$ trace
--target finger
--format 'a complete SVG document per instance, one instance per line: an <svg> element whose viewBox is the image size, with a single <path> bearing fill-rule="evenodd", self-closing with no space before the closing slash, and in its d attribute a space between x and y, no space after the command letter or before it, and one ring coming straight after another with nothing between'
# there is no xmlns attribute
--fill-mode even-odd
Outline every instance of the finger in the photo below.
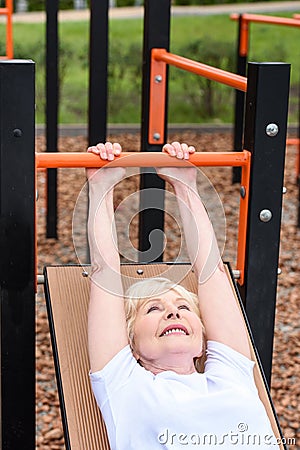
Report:
<svg viewBox="0 0 300 450"><path fill-rule="evenodd" d="M179 159L183 159L183 155L184 156L182 148L180 143L176 141L174 142L172 142L172 146L173 146L176 152L176 157Z"/></svg>
<svg viewBox="0 0 300 450"><path fill-rule="evenodd" d="M113 151L114 155L118 156L119 155L121 154L122 150L122 148L120 144L118 143L114 143L113 146Z"/></svg>
<svg viewBox="0 0 300 450"><path fill-rule="evenodd" d="M88 146L87 152L93 153L98 155L99 153L99 149L95 146L90 146L89 148Z"/></svg>
<svg viewBox="0 0 300 450"><path fill-rule="evenodd" d="M183 143L182 142L181 147L183 154L184 159L189 159L189 154L188 145L185 143Z"/></svg>
<svg viewBox="0 0 300 450"><path fill-rule="evenodd" d="M165 144L162 149L162 151L167 153L172 156L176 156L176 152L174 148L171 144Z"/></svg>
<svg viewBox="0 0 300 450"><path fill-rule="evenodd" d="M97 143L97 148L99 151L99 152L101 159L106 160L107 160L107 153L105 145L103 143L99 143L98 145Z"/></svg>
<svg viewBox="0 0 300 450"><path fill-rule="evenodd" d="M188 150L190 154L195 153L195 151L196 151L194 146L190 146L189 145Z"/></svg>
<svg viewBox="0 0 300 450"><path fill-rule="evenodd" d="M114 159L113 148L113 144L111 142L107 142L106 141L105 146L107 157L107 159L111 161Z"/></svg>

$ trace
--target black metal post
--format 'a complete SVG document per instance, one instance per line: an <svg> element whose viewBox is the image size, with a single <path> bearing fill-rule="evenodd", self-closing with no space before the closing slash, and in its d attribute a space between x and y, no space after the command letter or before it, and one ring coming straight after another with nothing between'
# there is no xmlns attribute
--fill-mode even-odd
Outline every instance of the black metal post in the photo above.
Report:
<svg viewBox="0 0 300 450"><path fill-rule="evenodd" d="M58 152L58 115L59 93L58 55L58 49L59 45L58 38L58 0L46 0L46 151L51 152ZM57 169L47 169L47 203L46 234L48 238L57 238Z"/></svg>
<svg viewBox="0 0 300 450"><path fill-rule="evenodd" d="M233 147L234 151L242 151L243 143L244 116L245 100L245 93L236 89L235 94L235 107L234 130L234 138ZM247 76L247 55L241 53L241 48L242 26L243 26L242 15L239 15L239 22L237 46L237 74L243 76ZM233 167L232 172L232 183L239 183L241 180L241 167Z"/></svg>
<svg viewBox="0 0 300 450"><path fill-rule="evenodd" d="M244 148L252 152L250 192L250 198L246 252L245 282L241 291L257 348L263 365L267 380L270 384L271 374L276 296L281 217L283 183L287 125L290 65L282 63L248 63L248 87L246 99L246 107L244 141Z"/></svg>
<svg viewBox="0 0 300 450"><path fill-rule="evenodd" d="M105 142L106 138L107 124L107 97L108 55L108 16L109 0L91 0L90 5L90 64L89 87L89 109L88 132L88 137L89 145L94 145L100 142Z"/></svg>
<svg viewBox="0 0 300 450"><path fill-rule="evenodd" d="M1 449L20 449L33 450L35 446L35 247L34 243L35 179L35 95L34 76L35 66L32 61L10 60L0 62L0 255L1 347Z"/></svg>
<svg viewBox="0 0 300 450"><path fill-rule="evenodd" d="M164 223L164 188L166 183L154 173L149 173L149 169L145 170L141 169L140 190L139 238L140 262L144 263L162 261L163 255L163 247L164 241L163 237ZM170 23L170 16L171 0L145 0L144 5L145 12L144 19L143 71L142 94L142 115L141 138L141 147L143 151L161 151L163 144L150 144L148 136L149 134L150 76L151 48L164 48L169 50ZM161 100L165 105L164 142L166 142L167 128L167 107L168 89L166 89L166 95ZM155 232L151 235L154 230L160 230L160 233ZM156 204L154 209L151 205ZM149 240L149 236L151 241L151 246Z"/></svg>

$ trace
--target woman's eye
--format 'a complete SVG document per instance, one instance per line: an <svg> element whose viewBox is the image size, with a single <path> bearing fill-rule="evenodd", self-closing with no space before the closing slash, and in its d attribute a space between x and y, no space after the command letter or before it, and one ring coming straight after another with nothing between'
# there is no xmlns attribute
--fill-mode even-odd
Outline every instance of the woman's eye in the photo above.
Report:
<svg viewBox="0 0 300 450"><path fill-rule="evenodd" d="M177 308L180 309L185 309L189 311L190 311L190 307L187 305L181 305Z"/></svg>
<svg viewBox="0 0 300 450"><path fill-rule="evenodd" d="M159 309L158 306L152 306L147 310L147 314L155 310L158 310Z"/></svg>

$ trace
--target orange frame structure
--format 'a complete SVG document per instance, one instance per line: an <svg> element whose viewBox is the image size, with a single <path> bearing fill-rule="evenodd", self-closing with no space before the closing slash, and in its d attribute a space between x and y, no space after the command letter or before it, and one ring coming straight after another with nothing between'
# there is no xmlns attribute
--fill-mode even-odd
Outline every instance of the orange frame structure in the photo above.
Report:
<svg viewBox="0 0 300 450"><path fill-rule="evenodd" d="M277 25L281 25L293 27L300 27L300 20L297 18L288 18L272 16L261 15L251 14L242 14L241 17L242 24L240 42L240 55L245 57L248 53L249 41L249 25L251 22L256 23L272 24ZM240 16L237 14L233 14L229 16L233 20L239 20Z"/></svg>
<svg viewBox="0 0 300 450"><path fill-rule="evenodd" d="M241 286L244 282L246 241L249 197L251 153L246 150L241 152L201 152L191 155L189 161L180 160L163 153L153 152L125 152L112 162L101 160L98 156L91 153L36 153L36 169L55 168L72 168L101 167L108 165L112 167L188 167L192 164L196 166L221 166L242 167L242 177L241 184L243 193L240 200L240 209L238 235L238 242L236 268L239 274L238 281Z"/></svg>
<svg viewBox="0 0 300 450"><path fill-rule="evenodd" d="M6 0L6 5L4 8L0 8L0 15L4 15L7 17L6 24L6 55L4 56L0 56L0 59L4 60L5 59L12 59L13 57L13 29L12 24L13 4L13 0Z"/></svg>

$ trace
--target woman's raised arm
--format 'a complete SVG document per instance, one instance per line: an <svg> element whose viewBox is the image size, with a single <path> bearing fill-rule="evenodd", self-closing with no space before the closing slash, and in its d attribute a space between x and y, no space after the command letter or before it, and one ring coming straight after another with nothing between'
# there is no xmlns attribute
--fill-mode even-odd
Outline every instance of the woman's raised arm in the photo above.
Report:
<svg viewBox="0 0 300 450"><path fill-rule="evenodd" d="M245 324L239 310L233 290L223 266L213 227L198 193L196 181L197 169L192 167L190 168L169 168L157 169L157 173L173 186L178 202L189 257L198 280L198 293L200 309L208 340L214 340L227 345L250 358L250 352ZM167 144L163 150L171 156L183 159L188 159L190 154L195 152L194 147L189 147L185 144L175 142L171 145Z"/></svg>
<svg viewBox="0 0 300 450"><path fill-rule="evenodd" d="M91 372L100 370L124 347L128 344L124 306L124 301L120 270L120 264L114 218L113 199L113 188L124 176L125 170L121 168L104 168L100 169L88 169L87 174L89 185L89 201L88 234L92 270L91 275L90 303L88 317L88 343ZM106 143L91 147L87 151L97 154L103 159L112 160L122 152L119 144Z"/></svg>

